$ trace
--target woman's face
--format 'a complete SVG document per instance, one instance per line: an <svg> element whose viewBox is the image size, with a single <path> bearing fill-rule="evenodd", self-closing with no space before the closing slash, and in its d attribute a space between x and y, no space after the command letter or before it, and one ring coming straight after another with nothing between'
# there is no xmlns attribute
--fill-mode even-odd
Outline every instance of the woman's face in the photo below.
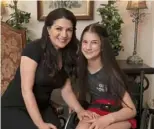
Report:
<svg viewBox="0 0 154 129"><path fill-rule="evenodd" d="M83 54L87 60L94 60L100 58L101 46L101 42L99 36L97 34L90 32L85 32L83 36L81 50Z"/></svg>
<svg viewBox="0 0 154 129"><path fill-rule="evenodd" d="M73 25L71 21L64 18L59 19L55 20L52 26L48 28L48 31L50 39L53 45L56 49L60 49L65 47L70 41L72 39L73 29Z"/></svg>

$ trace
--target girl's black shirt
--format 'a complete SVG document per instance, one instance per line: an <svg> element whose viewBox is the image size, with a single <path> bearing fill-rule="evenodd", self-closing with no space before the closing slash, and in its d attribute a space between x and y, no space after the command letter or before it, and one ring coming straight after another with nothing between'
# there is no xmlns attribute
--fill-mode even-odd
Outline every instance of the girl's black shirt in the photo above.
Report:
<svg viewBox="0 0 154 129"><path fill-rule="evenodd" d="M102 68L97 72L93 74L89 73L88 74L88 85L90 93L92 98L91 97L92 101L93 101L101 99L107 99L116 100L118 99L116 95L114 95L109 91L111 91L110 88L109 77L107 73L105 72L104 68Z"/></svg>

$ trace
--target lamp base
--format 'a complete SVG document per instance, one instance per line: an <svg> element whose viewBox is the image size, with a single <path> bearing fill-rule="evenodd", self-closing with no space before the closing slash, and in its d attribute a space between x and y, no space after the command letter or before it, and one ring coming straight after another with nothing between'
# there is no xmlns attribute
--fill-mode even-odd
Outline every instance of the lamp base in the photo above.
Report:
<svg viewBox="0 0 154 129"><path fill-rule="evenodd" d="M140 59L142 58L136 55L133 55L127 58L127 63L129 64L133 64L142 65L143 63L143 59Z"/></svg>

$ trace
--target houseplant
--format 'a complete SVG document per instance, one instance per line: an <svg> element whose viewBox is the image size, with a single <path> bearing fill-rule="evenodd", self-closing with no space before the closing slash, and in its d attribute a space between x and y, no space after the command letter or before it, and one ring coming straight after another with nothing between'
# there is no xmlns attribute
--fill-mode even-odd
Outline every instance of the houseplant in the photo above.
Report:
<svg viewBox="0 0 154 129"><path fill-rule="evenodd" d="M13 27L17 29L25 29L27 34L26 33L27 42L31 41L29 37L28 36L28 31L27 27L24 26L28 23L29 23L30 16L31 14L27 12L23 11L19 9L18 8L17 4L18 2L17 0L13 0L13 4L9 4L8 7L10 7L13 11L14 12L10 14L10 18L6 21L6 23Z"/></svg>
<svg viewBox="0 0 154 129"><path fill-rule="evenodd" d="M101 8L100 6L97 10L102 19L100 23L102 26L106 28L109 35L109 39L114 52L115 56L118 56L120 51L123 50L123 45L122 47L120 39L121 33L121 25L123 22L123 21L120 15L116 6L115 5L116 1L108 1L108 4L101 4Z"/></svg>

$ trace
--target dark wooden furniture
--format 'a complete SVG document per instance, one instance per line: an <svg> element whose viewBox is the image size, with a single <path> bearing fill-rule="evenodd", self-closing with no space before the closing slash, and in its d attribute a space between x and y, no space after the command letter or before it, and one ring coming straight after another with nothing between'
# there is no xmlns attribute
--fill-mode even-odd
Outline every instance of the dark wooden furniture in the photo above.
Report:
<svg viewBox="0 0 154 129"><path fill-rule="evenodd" d="M149 66L145 64L141 65L133 65L127 64L126 60L117 60L118 63L121 69L129 76L133 77L135 79L137 77L141 78L140 79L140 81L138 85L139 87L140 85L139 90L139 106L138 113L139 117L138 115L139 119L141 117L143 102L143 95L144 91L148 89L149 85L149 82L145 75L148 74L154 74L154 69L153 67L149 67ZM146 85L145 87L145 80L147 84Z"/></svg>
<svg viewBox="0 0 154 129"><path fill-rule="evenodd" d="M127 64L126 60L117 60L118 63L120 67L126 74L134 75L138 75L142 72L140 71L144 71L145 74L154 74L154 68L150 67L149 66L145 64L141 65L133 65Z"/></svg>

